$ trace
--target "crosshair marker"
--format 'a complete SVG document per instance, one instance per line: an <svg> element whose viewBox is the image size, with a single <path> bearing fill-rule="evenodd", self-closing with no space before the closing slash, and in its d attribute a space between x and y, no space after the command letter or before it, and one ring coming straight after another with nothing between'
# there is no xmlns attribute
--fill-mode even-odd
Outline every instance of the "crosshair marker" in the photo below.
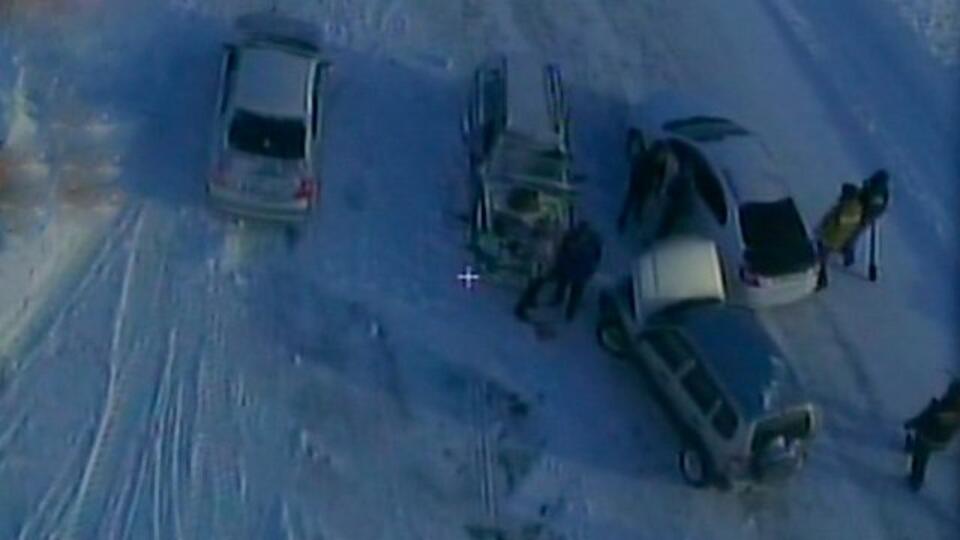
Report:
<svg viewBox="0 0 960 540"><path fill-rule="evenodd" d="M480 280L480 275L474 272L471 266L467 265L464 271L457 275L457 279L463 283L464 287L468 289L472 289L474 283Z"/></svg>

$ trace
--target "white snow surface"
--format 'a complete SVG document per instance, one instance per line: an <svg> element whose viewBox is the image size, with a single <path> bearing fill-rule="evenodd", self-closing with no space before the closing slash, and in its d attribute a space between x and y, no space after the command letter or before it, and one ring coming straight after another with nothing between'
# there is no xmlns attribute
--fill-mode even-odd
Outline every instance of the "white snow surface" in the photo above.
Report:
<svg viewBox="0 0 960 540"><path fill-rule="evenodd" d="M926 44L930 52L944 64L955 66L960 65L960 4L954 0L887 0L897 5L897 11L901 16Z"/></svg>
<svg viewBox="0 0 960 540"><path fill-rule="evenodd" d="M279 10L315 24L335 65L328 94L322 202L297 243L287 244L281 231L228 221L210 211L202 191L222 41L234 17L275 3L249 0L9 0L0 7L0 166L0 277L0 538L224 538L545 540L550 539L949 539L960 531L960 465L956 448L933 458L923 492L906 490L900 425L958 373L956 331L958 113L956 69L930 51L901 15L917 1L825 0L323 0L276 0ZM682 483L675 462L680 442L636 371L605 356L593 342L594 288L580 318L543 342L509 315L515 293L485 284L468 290L455 279L469 261L459 213L466 207L466 170L458 123L472 66L504 48L558 62L568 82L577 168L584 174L583 212L606 236L601 284L625 272L632 247L611 225L626 185L624 133L644 97L668 87L702 97L757 131L776 152L803 214L815 223L846 181L858 181L881 165L893 173L894 202L884 223L881 280L870 284L858 272L834 268L830 289L800 303L764 312L764 320L790 356L790 367L826 416L806 469L785 486L743 494L693 490Z"/></svg>

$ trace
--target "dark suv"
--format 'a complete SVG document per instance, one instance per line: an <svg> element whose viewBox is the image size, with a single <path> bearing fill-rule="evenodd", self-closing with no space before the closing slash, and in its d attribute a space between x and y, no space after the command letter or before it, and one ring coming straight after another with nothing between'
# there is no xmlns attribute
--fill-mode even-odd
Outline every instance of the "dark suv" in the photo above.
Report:
<svg viewBox="0 0 960 540"><path fill-rule="evenodd" d="M721 296L682 299L646 314L644 292L635 290L647 281L642 274L643 264L639 264L635 273L601 294L598 333L600 344L612 354L641 366L682 432L686 444L679 456L679 467L687 483L699 487L712 484L720 487L743 486L787 477L803 465L808 443L819 427L819 414L815 406L802 398L784 363L784 354L768 334L752 310L727 304Z"/></svg>

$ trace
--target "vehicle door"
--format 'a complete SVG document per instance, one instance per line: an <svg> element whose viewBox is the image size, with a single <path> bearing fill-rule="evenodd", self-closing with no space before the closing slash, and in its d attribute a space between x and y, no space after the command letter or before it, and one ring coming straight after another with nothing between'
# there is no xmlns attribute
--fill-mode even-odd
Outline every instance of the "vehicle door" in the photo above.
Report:
<svg viewBox="0 0 960 540"><path fill-rule="evenodd" d="M736 435L741 426L740 416L727 398L721 395L719 404L716 408L710 419L710 423L709 438L713 441L712 446L718 449L725 449L724 453L732 457L738 454L738 449L736 443ZM743 462L741 459L741 467Z"/></svg>
<svg viewBox="0 0 960 540"><path fill-rule="evenodd" d="M312 144L314 147L321 142L323 136L324 126L324 96L328 78L329 64L321 61L316 64L312 75L311 88L310 129Z"/></svg>
<svg viewBox="0 0 960 540"><path fill-rule="evenodd" d="M213 148L219 152L226 144L228 113L231 103L236 69L239 52L235 45L229 44L224 46L219 82L219 92L216 107L216 128L213 135L217 138Z"/></svg>
<svg viewBox="0 0 960 540"><path fill-rule="evenodd" d="M655 183L644 203L641 223L645 230L656 233L660 232L666 229L664 222L669 212L673 209L671 195L679 189L681 163L679 155L672 171L662 178L647 178L642 180ZM647 158L646 154L654 144L664 143L672 147L672 139L662 137L661 133L657 133L650 138L650 145L643 145L644 135L632 136L628 143L629 171L628 182L632 182L638 167L642 167ZM644 133L639 130L635 133Z"/></svg>
<svg viewBox="0 0 960 540"><path fill-rule="evenodd" d="M685 371L680 378L684 404L682 414L683 420L698 434L704 444L709 444L715 441L712 435L713 426L709 425L710 419L721 405L721 392L712 375L701 362L700 358L695 358L690 368Z"/></svg>
<svg viewBox="0 0 960 540"><path fill-rule="evenodd" d="M209 169L207 182L221 184L227 181L225 175L225 164L228 141L229 126L231 119L231 106L235 76L240 50L234 44L225 44L223 48L223 54L220 71L217 101L215 106L212 135L212 141L208 148Z"/></svg>
<svg viewBox="0 0 960 540"><path fill-rule="evenodd" d="M682 336L675 331L668 328L658 328L644 331L640 336L641 347L638 349L647 361L647 367L657 384L674 400L681 399L678 395L680 390L678 377L694 360L694 353Z"/></svg>
<svg viewBox="0 0 960 540"><path fill-rule="evenodd" d="M663 235L668 234L689 233L711 237L712 229L711 224L706 221L706 212L697 188L698 178L702 173L704 159L693 145L678 139L670 139L668 143L676 159L676 170L668 174L667 178L662 184L657 197L660 202L658 212L659 233Z"/></svg>
<svg viewBox="0 0 960 540"><path fill-rule="evenodd" d="M735 212L736 207L725 186L725 182L718 176L726 173L714 169L703 155L695 151L689 159L693 198L693 213L696 229L716 242L726 280L736 268L730 266L738 267L740 252Z"/></svg>

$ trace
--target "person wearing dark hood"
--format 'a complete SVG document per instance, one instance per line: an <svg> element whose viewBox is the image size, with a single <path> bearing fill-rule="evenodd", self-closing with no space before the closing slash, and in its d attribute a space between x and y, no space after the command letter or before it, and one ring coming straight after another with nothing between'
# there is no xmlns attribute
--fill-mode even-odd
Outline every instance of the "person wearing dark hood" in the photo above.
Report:
<svg viewBox="0 0 960 540"><path fill-rule="evenodd" d="M515 315L522 320L528 320L527 310L536 305L539 294L544 285L551 282L556 283L553 300L554 305L560 304L566 296L567 300L565 314L568 321L574 318L578 309L582 296L587 284L597 269L602 256L602 242L597 232L585 221L579 221L577 225L564 234L552 266L548 272L532 278L520 298L514 310Z"/></svg>
<svg viewBox="0 0 960 540"><path fill-rule="evenodd" d="M675 156L667 143L663 141L654 141L651 146L636 157L631 165L631 176L628 192L623 202L617 221L618 232L623 232L631 215L635 220L639 220L647 201L657 192L661 190L664 184L676 171L678 167Z"/></svg>
<svg viewBox="0 0 960 540"><path fill-rule="evenodd" d="M946 449L960 428L960 379L953 379L943 397L931 399L927 406L917 415L904 423L904 427L907 431L905 450L910 454L910 470L907 482L913 491L919 490L923 483L928 462L931 454Z"/></svg>
<svg viewBox="0 0 960 540"><path fill-rule="evenodd" d="M860 199L863 210L862 223L863 228L868 227L883 215L889 205L890 198L889 181L889 173L884 169L880 169L875 172L862 183L860 194Z"/></svg>
<svg viewBox="0 0 960 540"><path fill-rule="evenodd" d="M817 290L824 289L828 285L827 264L832 253L842 253L845 265L852 264L853 256L853 240L860 229L863 212L859 197L859 190L856 185L849 183L843 183L840 198L826 214L817 229L817 245L820 262L820 268L817 281Z"/></svg>
<svg viewBox="0 0 960 540"><path fill-rule="evenodd" d="M878 219L885 213L890 201L889 180L889 173L884 169L879 169L863 181L858 196L861 208L861 217L858 229L843 248L844 258L844 266L850 267L854 262L854 255L856 251L856 246L861 236L875 225Z"/></svg>

